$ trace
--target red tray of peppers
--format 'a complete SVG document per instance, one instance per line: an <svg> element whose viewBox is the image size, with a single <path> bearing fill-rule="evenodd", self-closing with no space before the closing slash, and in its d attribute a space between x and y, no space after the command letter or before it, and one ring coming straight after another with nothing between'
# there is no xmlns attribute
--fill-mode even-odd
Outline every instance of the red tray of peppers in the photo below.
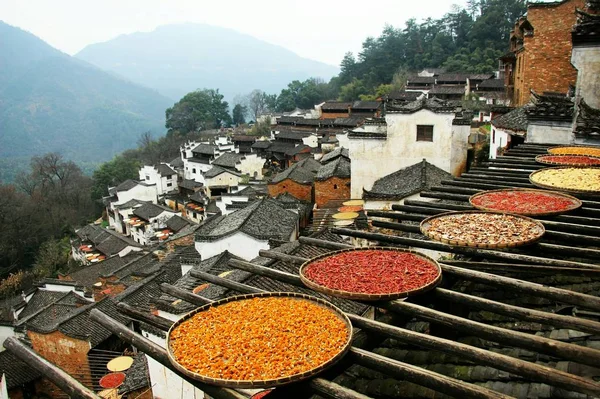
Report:
<svg viewBox="0 0 600 399"><path fill-rule="evenodd" d="M367 248L357 248L337 251L322 255L305 262L299 270L301 280L308 287L316 291L341 298L371 301L397 299L424 292L433 288L441 281L441 268L435 260L423 254L413 251L389 247L371 247Z"/></svg>

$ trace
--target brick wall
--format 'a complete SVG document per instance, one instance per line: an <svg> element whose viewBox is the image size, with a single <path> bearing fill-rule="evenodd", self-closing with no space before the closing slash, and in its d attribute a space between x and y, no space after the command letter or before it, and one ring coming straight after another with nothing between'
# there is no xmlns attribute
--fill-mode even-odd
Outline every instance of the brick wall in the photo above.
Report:
<svg viewBox="0 0 600 399"><path fill-rule="evenodd" d="M529 5L527 15L527 19L534 29L533 36L524 36L524 51L517 53L517 72L515 76L515 105L524 105L530 100L530 88L539 93L546 92L554 92L567 93L570 84L576 84L577 71L571 64L571 30L576 21L575 8L584 8L585 0L570 0L555 6ZM518 62L522 63L520 68Z"/></svg>
<svg viewBox="0 0 600 399"><path fill-rule="evenodd" d="M296 198L303 201L312 202L312 197L313 189L312 185L300 184L295 182L290 179L287 179L283 181L276 184L268 184L268 192L270 197L274 198L281 194L286 193L290 194Z"/></svg>
<svg viewBox="0 0 600 399"><path fill-rule="evenodd" d="M44 358L61 368L69 374L76 376L79 381L90 388L91 376L88 361L87 354L90 349L90 344L86 341L79 340L69 337L58 331L47 334L36 333L32 331L27 331L27 335L31 341L33 349ZM44 390L51 398L63 393L62 391L51 383Z"/></svg>
<svg viewBox="0 0 600 399"><path fill-rule="evenodd" d="M315 201L318 208L321 207L331 200L344 199L351 199L350 179L342 179L335 177L333 177L324 181L315 181Z"/></svg>

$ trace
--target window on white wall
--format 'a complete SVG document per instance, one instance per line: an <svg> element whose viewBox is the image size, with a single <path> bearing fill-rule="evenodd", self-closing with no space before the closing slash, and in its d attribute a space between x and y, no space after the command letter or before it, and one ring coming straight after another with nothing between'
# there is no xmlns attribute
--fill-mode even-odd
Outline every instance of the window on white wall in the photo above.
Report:
<svg viewBox="0 0 600 399"><path fill-rule="evenodd" d="M423 141L432 142L433 140L433 125L417 125L417 141Z"/></svg>

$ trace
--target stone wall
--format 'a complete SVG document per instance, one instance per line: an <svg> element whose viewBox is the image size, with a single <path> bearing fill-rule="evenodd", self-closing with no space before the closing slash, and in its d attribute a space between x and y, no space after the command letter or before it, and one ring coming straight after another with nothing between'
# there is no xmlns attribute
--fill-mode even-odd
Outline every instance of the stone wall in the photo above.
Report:
<svg viewBox="0 0 600 399"><path fill-rule="evenodd" d="M288 193L300 200L308 202L313 202L312 198L313 196L313 186L306 184L300 184L290 179L286 179L278 183L268 185L268 192L270 197L274 198L283 193Z"/></svg>

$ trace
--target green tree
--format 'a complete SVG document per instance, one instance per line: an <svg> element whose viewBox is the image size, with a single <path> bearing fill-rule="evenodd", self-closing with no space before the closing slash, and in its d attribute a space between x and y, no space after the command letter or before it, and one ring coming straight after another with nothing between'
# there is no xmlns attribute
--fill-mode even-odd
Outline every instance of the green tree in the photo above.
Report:
<svg viewBox="0 0 600 399"><path fill-rule="evenodd" d="M245 123L245 116L247 113L247 107L243 105L239 104L236 104L233 109L233 124L236 125L240 125L244 123Z"/></svg>
<svg viewBox="0 0 600 399"><path fill-rule="evenodd" d="M219 127L231 124L231 117L228 111L228 103L224 101L224 97L218 90L208 89L202 89L186 94L183 98L172 107L166 110L166 126L169 135L177 132L184 136L190 133Z"/></svg>
<svg viewBox="0 0 600 399"><path fill-rule="evenodd" d="M91 194L93 199L98 199L108 195L108 187L113 187L128 179L137 179L139 176L138 171L141 166L141 162L134 156L127 156L127 152L116 156L112 160L104 163L93 173L93 186Z"/></svg>
<svg viewBox="0 0 600 399"><path fill-rule="evenodd" d="M339 98L340 101L354 101L359 99L363 95L368 95L369 92L362 81L358 79L354 78L351 83L345 85L341 87Z"/></svg>

